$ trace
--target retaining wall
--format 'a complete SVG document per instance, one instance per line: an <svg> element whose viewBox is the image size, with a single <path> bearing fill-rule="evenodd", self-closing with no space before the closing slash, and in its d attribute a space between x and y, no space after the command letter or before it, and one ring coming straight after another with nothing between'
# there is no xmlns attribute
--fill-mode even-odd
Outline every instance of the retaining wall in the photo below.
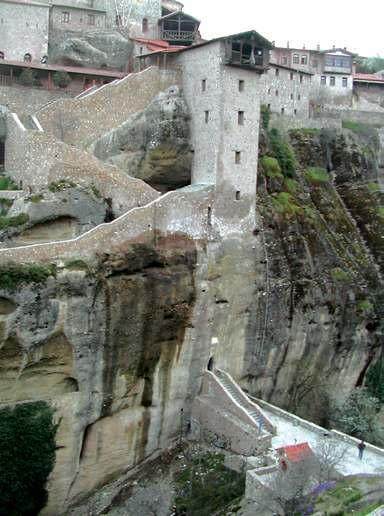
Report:
<svg viewBox="0 0 384 516"><path fill-rule="evenodd" d="M270 121L270 127L275 128L282 132L286 132L292 129L311 128L315 129L332 128L340 129L342 125L341 119L329 118L330 117L316 118L304 118L300 117L283 115L279 115L272 113Z"/></svg>

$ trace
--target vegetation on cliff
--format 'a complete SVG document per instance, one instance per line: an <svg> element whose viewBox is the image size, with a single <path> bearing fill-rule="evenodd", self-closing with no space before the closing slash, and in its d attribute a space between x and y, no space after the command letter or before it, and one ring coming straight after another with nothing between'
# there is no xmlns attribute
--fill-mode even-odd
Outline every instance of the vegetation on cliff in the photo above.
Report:
<svg viewBox="0 0 384 516"><path fill-rule="evenodd" d="M12 408L7 407L0 410L0 516L32 516L38 514L46 504L48 495L45 486L49 475L53 468L55 460L55 438L56 428L53 422L51 408L44 402L37 402L17 405Z"/></svg>
<svg viewBox="0 0 384 516"><path fill-rule="evenodd" d="M0 289L11 291L15 290L24 284L39 283L43 283L51 276L56 276L56 268L54 265L30 264L13 264L11 263L0 267Z"/></svg>

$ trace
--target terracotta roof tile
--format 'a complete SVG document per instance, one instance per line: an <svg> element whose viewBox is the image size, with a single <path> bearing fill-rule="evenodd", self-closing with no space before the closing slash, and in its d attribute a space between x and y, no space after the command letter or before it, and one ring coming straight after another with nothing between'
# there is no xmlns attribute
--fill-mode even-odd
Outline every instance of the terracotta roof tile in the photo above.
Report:
<svg viewBox="0 0 384 516"><path fill-rule="evenodd" d="M308 443L306 442L297 444L284 446L276 449L279 455L285 456L289 461L294 462L298 462L308 457L313 455L313 452Z"/></svg>

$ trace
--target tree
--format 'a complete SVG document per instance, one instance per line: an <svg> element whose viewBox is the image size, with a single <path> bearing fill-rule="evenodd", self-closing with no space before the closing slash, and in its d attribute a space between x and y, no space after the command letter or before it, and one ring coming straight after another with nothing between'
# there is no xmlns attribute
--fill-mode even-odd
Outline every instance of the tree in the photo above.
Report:
<svg viewBox="0 0 384 516"><path fill-rule="evenodd" d="M317 459L317 463L315 469L316 478L319 483L329 481L337 476L337 468L343 461L346 455L348 449L346 445L342 444L330 436L324 436L324 438L318 440L314 450Z"/></svg>

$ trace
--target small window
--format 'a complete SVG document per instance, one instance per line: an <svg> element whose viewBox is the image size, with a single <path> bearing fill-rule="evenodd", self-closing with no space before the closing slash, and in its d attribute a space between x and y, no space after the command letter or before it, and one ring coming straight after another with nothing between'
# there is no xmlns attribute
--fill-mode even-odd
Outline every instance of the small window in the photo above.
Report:
<svg viewBox="0 0 384 516"><path fill-rule="evenodd" d="M327 83L326 76L321 76L321 85L326 85Z"/></svg>
<svg viewBox="0 0 384 516"><path fill-rule="evenodd" d="M348 79L347 77L343 77L342 80L342 86L344 87L348 87Z"/></svg>
<svg viewBox="0 0 384 516"><path fill-rule="evenodd" d="M61 23L69 23L70 19L70 13L66 11L63 11L61 14Z"/></svg>
<svg viewBox="0 0 384 516"><path fill-rule="evenodd" d="M301 65L307 65L308 60L308 56L306 55L301 55Z"/></svg>
<svg viewBox="0 0 384 516"><path fill-rule="evenodd" d="M205 92L206 90L206 83L207 83L206 79L203 79L201 84L201 88L202 92Z"/></svg>
<svg viewBox="0 0 384 516"><path fill-rule="evenodd" d="M241 153L240 151L236 151L235 154L235 164L240 164L241 162Z"/></svg>
<svg viewBox="0 0 384 516"><path fill-rule="evenodd" d="M293 64L299 64L300 61L299 54L293 54Z"/></svg>
<svg viewBox="0 0 384 516"><path fill-rule="evenodd" d="M32 57L30 53L26 53L24 56L24 62L29 63L31 63L32 59Z"/></svg>
<svg viewBox="0 0 384 516"><path fill-rule="evenodd" d="M297 99L299 102L301 99L301 94L298 94Z"/></svg>
<svg viewBox="0 0 384 516"><path fill-rule="evenodd" d="M283 106L281 109L281 113L282 115L285 114L285 109Z"/></svg>
<svg viewBox="0 0 384 516"><path fill-rule="evenodd" d="M142 21L142 32L144 33L148 32L148 19L146 18L145 17Z"/></svg>
<svg viewBox="0 0 384 516"><path fill-rule="evenodd" d="M294 100L294 95L292 92L290 95L290 99L293 100Z"/></svg>
<svg viewBox="0 0 384 516"><path fill-rule="evenodd" d="M268 88L267 93L270 94L271 92L271 88Z"/></svg>
<svg viewBox="0 0 384 516"><path fill-rule="evenodd" d="M208 123L209 121L209 111L205 111L205 123Z"/></svg>
<svg viewBox="0 0 384 516"><path fill-rule="evenodd" d="M279 70L277 67L275 70L275 76L279 76Z"/></svg>
<svg viewBox="0 0 384 516"><path fill-rule="evenodd" d="M300 83L304 82L303 81L303 75L300 74Z"/></svg>
<svg viewBox="0 0 384 516"><path fill-rule="evenodd" d="M294 74L292 71L290 74L290 80L293 80L294 78Z"/></svg>
<svg viewBox="0 0 384 516"><path fill-rule="evenodd" d="M330 86L335 86L336 82L335 78L336 77L332 76L330 78Z"/></svg>
<svg viewBox="0 0 384 516"><path fill-rule="evenodd" d="M115 25L119 27L120 26L122 26L122 18L121 14L117 14L115 18Z"/></svg>
<svg viewBox="0 0 384 516"><path fill-rule="evenodd" d="M239 85L238 83L239 89L240 90L238 91L243 92L245 88L245 81L243 80L239 80Z"/></svg>
<svg viewBox="0 0 384 516"><path fill-rule="evenodd" d="M235 198L237 201L240 200L240 191L236 191Z"/></svg>
<svg viewBox="0 0 384 516"><path fill-rule="evenodd" d="M94 26L95 24L95 15L93 14L88 14L88 25L90 25Z"/></svg>
<svg viewBox="0 0 384 516"><path fill-rule="evenodd" d="M3 51L0 51L0 60L4 60L5 59L5 55Z"/></svg>
<svg viewBox="0 0 384 516"><path fill-rule="evenodd" d="M279 91L277 89L275 92L275 96L278 96L279 95Z"/></svg>
<svg viewBox="0 0 384 516"><path fill-rule="evenodd" d="M238 114L238 125L244 125L244 111L239 111Z"/></svg>
<svg viewBox="0 0 384 516"><path fill-rule="evenodd" d="M295 107L294 111L294 115L297 115L297 110Z"/></svg>
<svg viewBox="0 0 384 516"><path fill-rule="evenodd" d="M281 64L283 65L287 65L288 61L287 60L287 56L282 56L281 59Z"/></svg>
<svg viewBox="0 0 384 516"><path fill-rule="evenodd" d="M207 221L209 226L213 225L212 224L212 209L209 205L207 212Z"/></svg>

